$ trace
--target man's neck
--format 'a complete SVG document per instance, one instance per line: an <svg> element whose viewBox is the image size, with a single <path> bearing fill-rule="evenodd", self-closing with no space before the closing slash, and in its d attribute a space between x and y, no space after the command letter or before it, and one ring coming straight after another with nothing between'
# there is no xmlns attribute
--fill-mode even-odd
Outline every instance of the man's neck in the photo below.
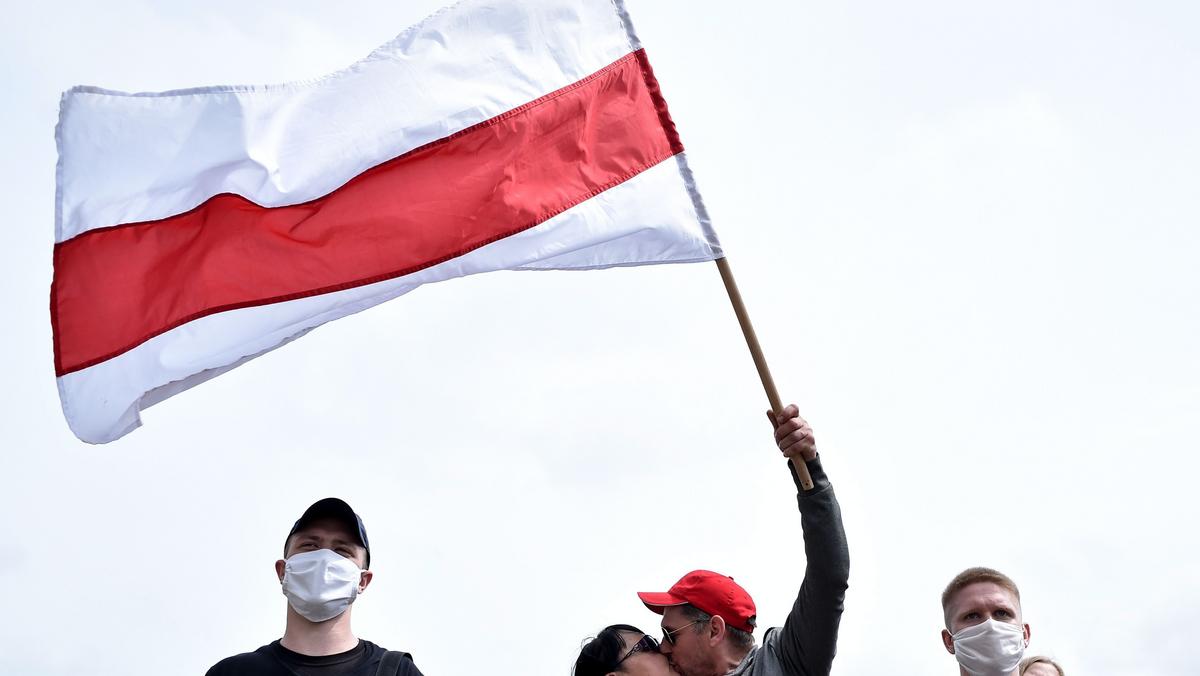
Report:
<svg viewBox="0 0 1200 676"><path fill-rule="evenodd" d="M717 673L723 676L735 670L750 652L748 649L744 650L732 649L727 645L725 650L722 651L719 657Z"/></svg>
<svg viewBox="0 0 1200 676"><path fill-rule="evenodd" d="M301 616L289 605L287 609L287 618L285 632L281 640L281 645L288 650L307 656L321 656L337 654L348 651L356 647L358 642L351 629L351 608L340 615L324 622L314 623Z"/></svg>

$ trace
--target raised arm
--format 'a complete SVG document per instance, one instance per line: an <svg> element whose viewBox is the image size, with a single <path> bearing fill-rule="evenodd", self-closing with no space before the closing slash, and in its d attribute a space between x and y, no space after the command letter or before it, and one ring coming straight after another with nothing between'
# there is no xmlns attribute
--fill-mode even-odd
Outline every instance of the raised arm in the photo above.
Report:
<svg viewBox="0 0 1200 676"><path fill-rule="evenodd" d="M848 581L849 554L839 506L828 478L821 465L811 427L799 415L795 405L789 405L777 416L767 413L775 427L775 439L781 451L789 460L788 466L797 487L807 565L797 598L776 642L780 656L789 673L799 676L827 676L831 669ZM813 490L804 491L790 461L794 458L804 461L813 480Z"/></svg>

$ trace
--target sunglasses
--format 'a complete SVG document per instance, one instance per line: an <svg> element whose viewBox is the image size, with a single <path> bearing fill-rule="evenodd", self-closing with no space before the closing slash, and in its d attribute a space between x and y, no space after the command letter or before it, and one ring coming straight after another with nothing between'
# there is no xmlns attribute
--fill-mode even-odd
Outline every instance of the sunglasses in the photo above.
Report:
<svg viewBox="0 0 1200 676"><path fill-rule="evenodd" d="M706 620L698 620L673 630L670 630L665 627L661 627L663 634L663 642L675 645L676 642L675 635L687 628L700 623L708 621Z"/></svg>
<svg viewBox="0 0 1200 676"><path fill-rule="evenodd" d="M659 653L659 642L652 636L646 634L622 657L619 659L614 667L618 667L625 661L638 652Z"/></svg>

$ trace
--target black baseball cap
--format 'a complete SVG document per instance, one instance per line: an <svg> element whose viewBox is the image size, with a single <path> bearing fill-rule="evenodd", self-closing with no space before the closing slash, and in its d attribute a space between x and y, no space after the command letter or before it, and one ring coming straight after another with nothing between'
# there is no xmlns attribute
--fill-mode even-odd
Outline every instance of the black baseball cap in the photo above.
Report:
<svg viewBox="0 0 1200 676"><path fill-rule="evenodd" d="M319 500L311 505L295 523L285 539L285 551L287 544L287 540L298 531L315 521L323 519L333 519L341 522L347 527L348 531L357 535L359 542L366 551L366 568L370 568L371 553L366 531L362 520L345 501L334 497L330 497Z"/></svg>

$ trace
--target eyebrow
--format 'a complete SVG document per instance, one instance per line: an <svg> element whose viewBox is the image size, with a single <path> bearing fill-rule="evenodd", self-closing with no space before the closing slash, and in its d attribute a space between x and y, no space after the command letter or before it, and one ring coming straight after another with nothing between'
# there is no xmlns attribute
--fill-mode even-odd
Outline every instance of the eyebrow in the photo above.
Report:
<svg viewBox="0 0 1200 676"><path fill-rule="evenodd" d="M335 537L330 540L331 546L342 546L346 545L351 546L361 546L356 541L340 537ZM297 542L312 542L320 539L317 535L310 533L299 533L295 536Z"/></svg>
<svg viewBox="0 0 1200 676"><path fill-rule="evenodd" d="M1016 615L1017 609L1010 604L1004 602L999 604L990 604L980 607L977 606L965 608L955 615L960 619L971 613L990 614L998 610L1003 610L1011 614Z"/></svg>

